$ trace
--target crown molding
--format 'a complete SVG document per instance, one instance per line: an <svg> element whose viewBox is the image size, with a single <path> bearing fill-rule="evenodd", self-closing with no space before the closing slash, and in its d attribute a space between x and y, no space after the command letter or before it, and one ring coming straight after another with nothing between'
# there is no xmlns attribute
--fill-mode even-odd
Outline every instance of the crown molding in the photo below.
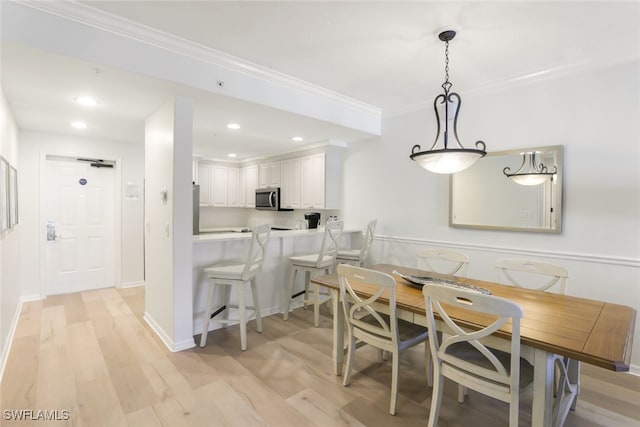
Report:
<svg viewBox="0 0 640 427"><path fill-rule="evenodd" d="M382 109L336 92L260 65L234 56L212 48L148 26L102 11L83 3L74 0L61 2L56 2L29 0L9 0L15 3L88 26L147 44L223 68L286 87L299 90L329 99L353 109L382 117Z"/></svg>

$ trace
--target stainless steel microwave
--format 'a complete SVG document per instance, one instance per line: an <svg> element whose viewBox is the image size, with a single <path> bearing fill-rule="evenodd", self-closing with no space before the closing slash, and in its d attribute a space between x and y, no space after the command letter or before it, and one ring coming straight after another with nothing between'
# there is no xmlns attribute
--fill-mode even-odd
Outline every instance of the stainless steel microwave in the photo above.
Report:
<svg viewBox="0 0 640 427"><path fill-rule="evenodd" d="M256 195L255 206L257 210L285 211L291 211L294 209L286 209L281 207L281 189L278 187L272 187L270 188L264 188L256 189Z"/></svg>
<svg viewBox="0 0 640 427"><path fill-rule="evenodd" d="M261 189L256 189L255 208L259 210L272 210L276 211L279 210L280 204L280 188L259 188Z"/></svg>

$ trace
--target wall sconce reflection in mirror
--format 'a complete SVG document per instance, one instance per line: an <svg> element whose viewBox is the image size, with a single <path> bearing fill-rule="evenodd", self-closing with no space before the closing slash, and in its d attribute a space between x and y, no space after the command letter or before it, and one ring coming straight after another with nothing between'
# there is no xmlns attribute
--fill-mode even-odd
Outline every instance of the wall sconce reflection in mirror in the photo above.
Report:
<svg viewBox="0 0 640 427"><path fill-rule="evenodd" d="M517 184L530 186L535 185L539 185L548 180L553 179L553 175L557 174L557 166L553 165L553 170L550 172L543 162L536 163L536 155L542 153L534 151L522 153L522 163L519 168L514 173L510 173L512 169L508 166L503 169L503 174Z"/></svg>
<svg viewBox="0 0 640 427"><path fill-rule="evenodd" d="M562 202L563 146L547 146L488 153L471 168L450 176L450 209L449 226L454 227L497 230L523 231L545 233L560 233L562 229ZM510 173L504 165L516 165L523 164L513 175L529 173L528 167L534 165L533 171L546 178L537 185L516 185L505 177L505 172ZM525 154L535 153L534 158Z"/></svg>

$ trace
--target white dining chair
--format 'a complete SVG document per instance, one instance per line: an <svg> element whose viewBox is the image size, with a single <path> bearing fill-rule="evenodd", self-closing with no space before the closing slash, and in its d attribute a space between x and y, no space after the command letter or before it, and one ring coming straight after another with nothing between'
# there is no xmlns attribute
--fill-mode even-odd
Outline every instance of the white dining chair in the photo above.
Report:
<svg viewBox="0 0 640 427"><path fill-rule="evenodd" d="M375 230L378 221L374 219L368 223L364 239L360 248L348 249L339 249L337 254L336 261L338 263L345 263L364 267L369 251L373 243Z"/></svg>
<svg viewBox="0 0 640 427"><path fill-rule="evenodd" d="M440 337L433 333L429 340L434 369L434 381L428 425L432 427L437 425L442 398L444 378L448 378L462 386L502 401L509 403L509 426L518 427L520 390L533 382L533 365L520 357L520 320L524 314L522 308L515 302L502 298L444 285L434 284L423 287L429 330L436 330L435 311L447 329L447 333ZM488 326L473 331L466 325L459 324L449 313L460 309L490 315L494 321ZM486 346L482 341L510 322L511 328L509 352L497 350Z"/></svg>
<svg viewBox="0 0 640 427"><path fill-rule="evenodd" d="M466 276L468 261L468 257L466 254L450 250L438 248L427 248L420 251L417 256L418 268L423 270L450 275Z"/></svg>
<svg viewBox="0 0 640 427"><path fill-rule="evenodd" d="M427 329L422 326L396 318L396 280L388 274L341 263L337 268L340 285L340 296L347 324L348 338L348 344L347 357L343 381L343 386L348 386L350 382L356 348L359 342L371 345L382 351L390 352L392 360L392 377L390 407L390 414L395 415L397 407L399 368L399 356L402 351L428 340L429 336ZM359 297L353 289L352 284L357 282L364 282L375 288L374 294L365 300ZM388 308L389 314L378 312L375 307L377 302L381 297L388 298L388 303L378 303ZM425 364L428 381L431 375L431 369L430 352L425 347Z"/></svg>
<svg viewBox="0 0 640 427"><path fill-rule="evenodd" d="M289 280L284 298L285 300L283 305L284 321L288 320L292 300L303 295L303 302L305 309L310 302L314 305L314 326L319 327L319 305L330 299L330 293L326 290L321 293L320 285L313 284L313 297L309 298L309 290L311 277L316 274L323 272L328 274L332 271L336 258L340 239L344 225L343 221L335 221L326 223L320 250L318 253L294 256L289 257L291 268ZM294 293L295 281L298 271L305 272L304 291Z"/></svg>
<svg viewBox="0 0 640 427"><path fill-rule="evenodd" d="M551 263L525 259L505 258L496 260L495 266L497 275L497 282L524 288L545 291L557 290L561 294L565 295L569 274L565 267ZM561 405L575 411L580 388L580 361L557 355L554 357L555 373L555 391L556 399L571 399L571 405ZM563 420L566 414L560 414Z"/></svg>
<svg viewBox="0 0 640 427"><path fill-rule="evenodd" d="M568 270L564 267L550 263L525 259L505 258L496 260L495 265L497 276L497 282L525 288L546 291L557 285L558 293L565 294L568 275Z"/></svg>
<svg viewBox="0 0 640 427"><path fill-rule="evenodd" d="M267 224L254 227L248 254L244 263L222 263L207 267L203 270L209 281L208 298L203 320L203 326L200 347L204 347L206 344L210 320L226 324L239 322L241 338L241 350L247 350L247 340L246 325L248 321L246 310L252 310L255 317L258 332L262 332L262 325L258 294L255 281L257 274L261 272L268 248L270 232L270 226ZM224 286L223 304L219 309L214 310L215 293L219 286ZM250 284L253 302L253 306L247 306L245 300L245 290L244 285L248 283ZM237 305L230 305L230 287L237 289ZM229 319L229 311L232 307L238 310L239 319ZM212 320L217 314L222 314L224 318Z"/></svg>

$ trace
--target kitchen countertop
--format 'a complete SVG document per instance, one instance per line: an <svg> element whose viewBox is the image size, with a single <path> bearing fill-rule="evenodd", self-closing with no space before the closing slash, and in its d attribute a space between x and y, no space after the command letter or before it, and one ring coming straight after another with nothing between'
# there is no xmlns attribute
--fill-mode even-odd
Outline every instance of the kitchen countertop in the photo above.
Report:
<svg viewBox="0 0 640 427"><path fill-rule="evenodd" d="M193 243L216 241L247 239L251 239L252 233L250 232L240 232L244 227L225 227L223 228L216 228L202 229L201 234L193 236ZM270 236L271 237L297 237L313 235L320 233L324 233L324 225L316 229L304 229L282 230L272 230ZM360 229L344 229L343 233L363 232ZM229 232L224 232L225 230L229 230Z"/></svg>

